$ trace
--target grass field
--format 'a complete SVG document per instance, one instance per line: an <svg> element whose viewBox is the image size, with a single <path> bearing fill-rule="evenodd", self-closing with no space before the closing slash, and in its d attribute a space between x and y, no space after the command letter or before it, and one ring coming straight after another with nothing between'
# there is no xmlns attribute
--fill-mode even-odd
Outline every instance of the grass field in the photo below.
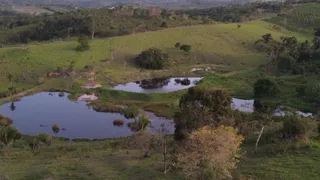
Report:
<svg viewBox="0 0 320 180"><path fill-rule="evenodd" d="M309 32L313 32L314 27L315 28L319 28L320 20L320 4L316 3L310 3L312 4L307 4L297 5L291 10L287 12L285 12L280 16L275 17L265 20L272 23L278 24L291 30L296 31Z"/></svg>
<svg viewBox="0 0 320 180"><path fill-rule="evenodd" d="M307 36L290 32L283 29L279 30L273 29L271 24L260 21L255 21L243 25L239 30L236 24L226 24L204 25L176 28L162 31L141 33L134 35L105 39L98 39L90 42L91 47L90 51L80 53L75 51L78 42L73 41L68 41L41 43L17 46L15 47L5 47L0 49L0 61L1 65L0 70L1 74L0 81L0 91L6 90L8 86L7 74L12 73L17 84L34 84L38 77L42 76L44 72L53 71L58 67L67 67L72 59L75 61L75 66L78 71L82 70L85 65L90 64L96 67L99 74L99 83L106 85L113 85L140 79L163 76L180 75L188 75L192 67L212 65L219 67L218 70L230 71L254 68L268 61L264 54L254 52L251 44L263 34L269 32L277 39L284 35L293 36L306 40ZM141 72L133 63L131 59L143 50L150 47L157 47L168 53L172 64L165 69L160 71L149 71ZM192 45L193 49L192 53L186 54L174 48L175 42L179 42ZM111 58L110 47L110 43L116 60L110 60L106 63L100 61ZM125 60L127 65L124 68Z"/></svg>
<svg viewBox="0 0 320 180"><path fill-rule="evenodd" d="M158 180L174 180L185 179L179 173L179 169L164 175L161 151L154 151L151 157L147 158L142 157L142 151L135 149L128 149L123 145L124 139L119 139L115 140L110 140L86 142L67 142L55 140L50 147L43 146L39 154L35 156L22 141L18 141L14 147L2 149L0 152L0 175L6 175L12 180L26 180L63 179L102 180L106 179L115 180L147 180L151 179ZM306 149L302 149L296 152L289 152L284 154L272 155L261 154L255 155L251 155L252 147L246 146L242 152L246 152L242 157L235 172L237 179L274 180L276 179L287 180L312 180L317 179L319 163L320 151L319 147L313 147ZM169 154L168 159L172 158Z"/></svg>

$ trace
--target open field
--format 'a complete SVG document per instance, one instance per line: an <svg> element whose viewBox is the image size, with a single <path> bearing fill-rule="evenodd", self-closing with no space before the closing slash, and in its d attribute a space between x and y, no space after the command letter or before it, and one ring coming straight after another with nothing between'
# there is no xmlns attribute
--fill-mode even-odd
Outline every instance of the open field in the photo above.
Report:
<svg viewBox="0 0 320 180"><path fill-rule="evenodd" d="M307 36L290 32L283 29L279 30L273 29L271 24L260 21L255 21L247 24L243 24L239 30L235 24L226 24L204 25L176 28L162 31L141 33L134 35L105 39L98 39L90 42L91 50L81 53L74 51L77 44L75 41L43 43L39 43L12 47L5 47L0 49L0 61L1 65L0 69L1 75L0 79L1 91L5 91L8 86L8 81L6 77L9 73L13 74L15 82L20 86L20 84L36 84L38 78L42 76L46 72L53 71L60 67L67 68L71 60L75 61L75 67L77 71L81 71L85 65L89 64L94 66L98 72L98 82L105 85L112 85L146 78L179 75L188 75L192 67L213 65L218 67L218 71L231 71L255 68L262 64L266 63L268 59L264 54L254 52L252 45L263 33L271 32L276 40L283 36L295 36L301 39L307 39ZM147 71L141 72L133 63L131 59L143 50L150 47L156 47L161 49L169 54L171 64L163 70L157 71ZM175 42L179 42L192 45L193 48L192 53L186 54L181 51L174 48ZM110 50L110 43L114 56L114 60L110 60L111 55ZM107 62L100 62L107 59Z"/></svg>
<svg viewBox="0 0 320 180"><path fill-rule="evenodd" d="M10 179L15 180L33 179L37 180L48 179L75 179L92 180L101 179L124 180L130 179L133 180L146 180L150 179L161 180L174 180L185 179L179 173L178 169L165 175L162 173L163 165L161 152L157 151L153 152L151 157L143 159L141 150L135 149L127 149L123 144L126 139L119 139L117 140L110 140L86 142L67 142L55 140L50 147L43 147L38 155L34 156L28 147L22 141L18 141L13 148L0 150L0 175L7 175ZM319 165L320 149L316 146L294 152L289 152L284 154L272 155L262 154L252 155L252 147L246 145L243 149L245 153L242 158L235 172L237 178L262 180L266 179L297 180L301 179L308 180L313 180L317 178ZM320 143L314 140L314 143Z"/></svg>

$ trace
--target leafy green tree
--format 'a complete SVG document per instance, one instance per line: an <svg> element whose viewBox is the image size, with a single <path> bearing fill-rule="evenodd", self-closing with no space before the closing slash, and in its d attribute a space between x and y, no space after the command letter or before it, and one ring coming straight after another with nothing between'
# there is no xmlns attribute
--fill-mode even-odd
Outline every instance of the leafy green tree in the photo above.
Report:
<svg viewBox="0 0 320 180"><path fill-rule="evenodd" d="M53 140L51 135L47 134L38 134L36 138L41 142L47 145L48 146L50 146L52 144L52 140Z"/></svg>
<svg viewBox="0 0 320 180"><path fill-rule="evenodd" d="M254 85L254 93L255 97L266 97L275 96L279 91L277 84L273 81L269 79L263 78L265 79L260 79L255 82Z"/></svg>
<svg viewBox="0 0 320 180"><path fill-rule="evenodd" d="M168 55L164 53L159 49L155 48L151 48L149 49L144 51L139 54L135 59L136 62L140 67L148 69L163 69L164 66L168 59Z"/></svg>
<svg viewBox="0 0 320 180"><path fill-rule="evenodd" d="M90 49L90 47L88 39L86 36L82 36L78 37L78 46L76 48L77 51L85 51Z"/></svg>
<svg viewBox="0 0 320 180"><path fill-rule="evenodd" d="M186 52L190 52L192 48L192 46L190 45L181 45L180 49Z"/></svg>
<svg viewBox="0 0 320 180"><path fill-rule="evenodd" d="M175 132L175 139L180 140L184 139L194 130L198 128L202 127L206 125L218 125L220 122L223 116L226 116L230 114L232 100L226 90L220 89L208 89L200 87L193 87L188 90L188 93L181 97L179 106L180 110L175 114L174 119L176 129Z"/></svg>
<svg viewBox="0 0 320 180"><path fill-rule="evenodd" d="M159 27L165 28L169 27L168 26L167 22L162 22L161 26Z"/></svg>
<svg viewBox="0 0 320 180"><path fill-rule="evenodd" d="M271 34L269 33L268 33L264 35L263 34L262 39L263 39L265 43L269 43L273 38Z"/></svg>

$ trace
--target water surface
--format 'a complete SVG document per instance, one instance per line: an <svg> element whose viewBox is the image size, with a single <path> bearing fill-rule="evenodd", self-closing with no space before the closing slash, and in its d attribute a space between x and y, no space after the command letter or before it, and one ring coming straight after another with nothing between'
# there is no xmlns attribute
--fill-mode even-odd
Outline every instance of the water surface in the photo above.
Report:
<svg viewBox="0 0 320 180"><path fill-rule="evenodd" d="M17 127L23 134L35 135L39 133L46 133L53 134L52 128L53 124L58 124L60 128L60 132L56 135L72 139L77 138L86 138L91 139L124 137L132 135L133 133L127 126L127 122L133 122L133 119L127 119L122 115L118 113L109 113L97 112L87 106L85 102L72 102L67 97L68 94L66 92L62 98L60 93L53 93L43 92L30 96L24 97L19 101L14 103L15 109L10 107L11 103L0 106L0 114L11 117L13 120L13 125ZM158 117L151 113L146 113L152 120L152 124L149 128L150 131L156 131L162 128L161 126L163 123L171 135L174 131L174 126L173 121L163 118ZM125 120L124 126L118 127L113 125L113 120L117 119ZM62 130L63 127L66 130Z"/></svg>
<svg viewBox="0 0 320 180"><path fill-rule="evenodd" d="M133 92L146 93L160 93L178 91L178 90L187 89L196 85L196 83L202 79L201 77L175 77L171 78L161 78L146 80L141 81L137 82L131 82L126 84L114 86L113 89L118 90ZM186 84L175 81L179 79L179 80L183 80L188 79L190 82L190 84Z"/></svg>

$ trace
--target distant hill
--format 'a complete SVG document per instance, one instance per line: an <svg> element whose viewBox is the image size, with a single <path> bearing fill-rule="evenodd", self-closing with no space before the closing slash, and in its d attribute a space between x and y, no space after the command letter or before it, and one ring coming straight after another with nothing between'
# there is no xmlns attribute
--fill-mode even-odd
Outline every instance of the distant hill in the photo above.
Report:
<svg viewBox="0 0 320 180"><path fill-rule="evenodd" d="M56 4L63 5L71 5L81 7L94 7L109 6L121 4L128 4L142 6L155 6L159 7L180 8L204 8L209 6L213 6L222 5L233 3L243 3L253 1L251 0L0 0L0 4L7 6L15 6L38 5L46 5L51 4L58 5Z"/></svg>

